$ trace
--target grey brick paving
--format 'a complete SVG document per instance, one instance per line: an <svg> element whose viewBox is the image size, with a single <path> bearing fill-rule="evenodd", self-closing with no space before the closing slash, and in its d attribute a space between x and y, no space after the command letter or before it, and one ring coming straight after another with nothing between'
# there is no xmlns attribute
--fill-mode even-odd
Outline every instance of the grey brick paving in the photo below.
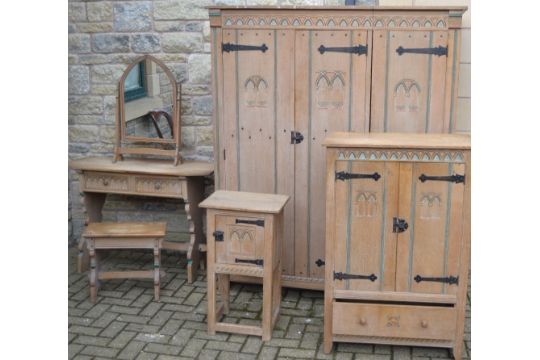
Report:
<svg viewBox="0 0 540 360"><path fill-rule="evenodd" d="M283 290L281 313L274 330L272 341L263 343L259 337L219 333L213 336L206 333L206 278L202 271L194 284L187 284L185 268L179 268L179 264L185 264L185 259L180 255L164 251L162 263L167 274L162 283L161 302L154 302L153 287L149 280L115 280L103 282L96 305L90 303L87 274L76 274L76 249L69 250L68 305L68 359L155 359L159 360L176 359L267 359L398 360L439 360L450 359L450 353L447 349L398 346L340 343L335 345L333 353L328 356L322 352L323 328L323 292L288 289ZM231 311L226 320L235 323L256 324L260 321L261 303L261 286L233 284L231 288ZM132 258L125 254L114 252L103 260L103 267L130 268L142 268L151 264L152 258L138 253ZM466 313L464 359L469 359L471 348L470 323L471 311L468 303Z"/></svg>

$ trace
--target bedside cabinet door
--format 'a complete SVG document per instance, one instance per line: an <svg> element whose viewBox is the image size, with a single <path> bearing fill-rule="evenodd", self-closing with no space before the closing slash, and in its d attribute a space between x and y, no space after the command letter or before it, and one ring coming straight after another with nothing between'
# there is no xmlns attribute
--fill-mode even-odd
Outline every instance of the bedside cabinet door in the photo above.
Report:
<svg viewBox="0 0 540 360"><path fill-rule="evenodd" d="M335 212L336 216L335 235L334 286L336 290L390 290L394 290L395 282L395 242L396 236L392 232L392 224L388 221L397 211L397 200L399 165L395 163L352 161L338 161L336 165L337 173L335 183ZM373 176L376 178L363 178L363 176Z"/></svg>
<svg viewBox="0 0 540 360"><path fill-rule="evenodd" d="M261 266L264 259L264 217L228 215L216 215L216 233L222 232L222 235L215 236L216 259L216 263L249 265L257 265Z"/></svg>
<svg viewBox="0 0 540 360"><path fill-rule="evenodd" d="M456 294L458 286L459 264L462 240L462 218L464 190L465 186L461 179L454 175L464 175L465 168L463 164L429 163L421 163L409 164L403 163L400 168L400 186L399 217L404 219L409 225L407 230L399 233L397 241L398 247L396 278L398 291L439 294Z"/></svg>

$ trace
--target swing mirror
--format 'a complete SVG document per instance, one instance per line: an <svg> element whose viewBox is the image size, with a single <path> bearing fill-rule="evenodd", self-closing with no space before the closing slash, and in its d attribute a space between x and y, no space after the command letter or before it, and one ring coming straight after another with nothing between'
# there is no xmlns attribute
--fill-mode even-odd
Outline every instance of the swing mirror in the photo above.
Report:
<svg viewBox="0 0 540 360"><path fill-rule="evenodd" d="M122 158L123 154L140 155L151 155L173 157L176 164L180 162L179 150L180 146L180 90L171 71L159 60L149 55L145 55L136 59L127 67L119 81L117 101L117 144L115 152L115 161Z"/></svg>

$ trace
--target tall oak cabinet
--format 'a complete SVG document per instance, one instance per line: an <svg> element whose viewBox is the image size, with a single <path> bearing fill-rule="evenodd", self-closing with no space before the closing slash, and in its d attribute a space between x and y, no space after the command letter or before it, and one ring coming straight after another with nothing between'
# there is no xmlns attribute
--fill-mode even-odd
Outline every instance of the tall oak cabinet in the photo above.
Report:
<svg viewBox="0 0 540 360"><path fill-rule="evenodd" d="M460 7L280 7L258 7L210 7L210 13L214 115L215 180L217 189L286 194L292 197L284 212L284 252L282 256L283 285L304 288L323 289L325 250L325 167L323 141L327 134L336 131L373 132L451 133L454 125L458 78L461 17L466 8Z"/></svg>

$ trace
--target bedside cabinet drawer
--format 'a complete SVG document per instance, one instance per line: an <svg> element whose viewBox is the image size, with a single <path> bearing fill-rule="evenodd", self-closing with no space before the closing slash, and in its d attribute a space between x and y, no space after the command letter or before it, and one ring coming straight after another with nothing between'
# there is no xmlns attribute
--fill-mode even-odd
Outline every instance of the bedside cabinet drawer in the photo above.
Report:
<svg viewBox="0 0 540 360"><path fill-rule="evenodd" d="M333 302L333 333L340 335L374 336L392 338L447 340L453 339L455 335L456 321L455 309L450 307L393 305L349 303L345 302Z"/></svg>
<svg viewBox="0 0 540 360"><path fill-rule="evenodd" d="M85 172L82 178L81 185L81 190L84 191L109 192L123 192L128 191L129 185L128 176L119 174L113 174L97 172Z"/></svg>
<svg viewBox="0 0 540 360"><path fill-rule="evenodd" d="M214 234L216 253L216 263L245 265L258 266L262 267L264 258L264 217L240 216L236 214L224 214L216 216L216 230Z"/></svg>
<svg viewBox="0 0 540 360"><path fill-rule="evenodd" d="M176 197L181 198L185 196L187 192L186 189L186 181L183 179L168 177L159 177L153 176L149 177L137 176L135 179L135 191L140 194L146 195L157 196Z"/></svg>

